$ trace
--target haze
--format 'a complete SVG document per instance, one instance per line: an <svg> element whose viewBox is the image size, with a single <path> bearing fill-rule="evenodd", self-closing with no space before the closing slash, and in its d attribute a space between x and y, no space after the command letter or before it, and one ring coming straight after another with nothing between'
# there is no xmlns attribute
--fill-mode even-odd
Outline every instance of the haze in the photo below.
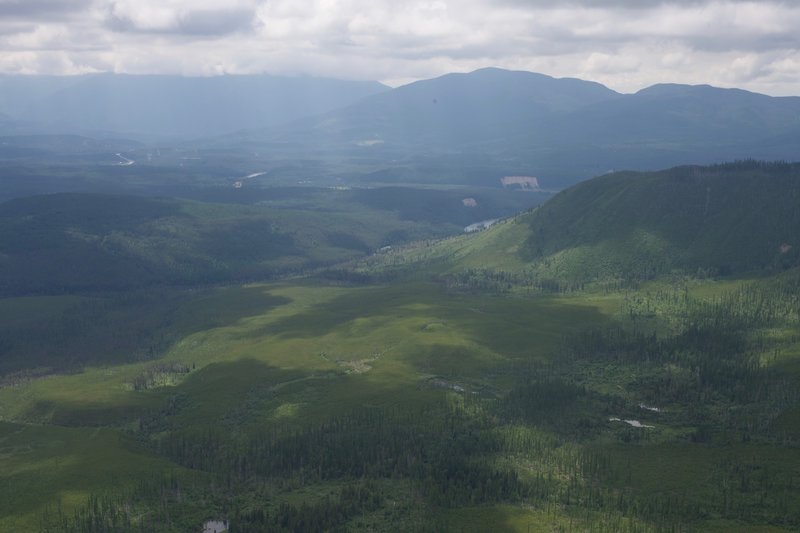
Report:
<svg viewBox="0 0 800 533"><path fill-rule="evenodd" d="M800 66L800 9L795 2L770 0L762 2L690 0L675 1L575 0L569 2L504 0L425 1L313 0L309 2L244 0L223 1L211 0L1 0L0 5L0 72L31 74L75 74L93 72L201 75L272 73L381 81L394 86L415 80L491 66L593 80L626 93L660 82L703 83L726 87L738 87L773 95L797 95Z"/></svg>
<svg viewBox="0 0 800 533"><path fill-rule="evenodd" d="M372 0L0 0L0 532L81 533L535 532L798 532L800 525L800 10L797 1L520 0L406 1Z"/></svg>

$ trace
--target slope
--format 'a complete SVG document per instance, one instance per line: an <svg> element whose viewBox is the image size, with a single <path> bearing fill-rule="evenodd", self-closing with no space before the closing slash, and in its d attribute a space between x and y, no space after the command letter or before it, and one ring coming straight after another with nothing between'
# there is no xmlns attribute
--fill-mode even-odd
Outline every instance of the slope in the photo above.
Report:
<svg viewBox="0 0 800 533"><path fill-rule="evenodd" d="M335 111L322 117L301 122L293 133L304 136L310 133L348 143L371 141L378 144L397 144L420 148L458 149L468 144L517 135L556 112L572 111L589 104L611 100L620 95L599 84L575 79L558 79L536 73L487 68L467 74L449 74L438 78L416 82L360 101L343 110Z"/></svg>
<svg viewBox="0 0 800 533"><path fill-rule="evenodd" d="M745 162L709 167L680 167L656 173L617 173L595 179L565 191L540 209L524 216L531 232L520 254L535 264L553 263L547 269L555 272L560 268L567 277L597 277L617 275L648 278L676 269L690 272L702 269L714 274L728 274L793 266L798 262L800 216L797 207L800 196L800 165Z"/></svg>
<svg viewBox="0 0 800 533"><path fill-rule="evenodd" d="M358 101L351 106L275 129L256 131L218 141L229 146L268 147L274 151L330 157L342 153L366 166L389 168L409 178L499 185L498 178L515 173L537 177L545 189L559 189L611 169L653 170L683 164L709 164L743 158L792 159L800 146L800 97L770 97L741 90L671 84L656 85L633 94L619 94L599 84L576 79L557 79L536 73L485 69L466 74L451 74L414 83ZM475 176L475 168L481 169L482 176Z"/></svg>
<svg viewBox="0 0 800 533"><path fill-rule="evenodd" d="M800 525L800 465L796 451L799 422L798 268L768 279L661 283L632 289L524 297L454 291L442 283L398 283L363 287L297 278L270 284L0 299L0 503L0 528L11 530L75 531L199 531L207 520L229 520L233 531L367 530L374 531L548 531L565 529L624 531L793 531ZM78 234L116 243L115 234L131 235L132 250L146 248L146 225L154 220L167 251L184 241L196 251L208 231L270 214L263 206L204 206L185 201L76 196L23 199L4 205L23 241L52 245ZM575 223L573 235L549 241L555 254L609 237L594 225L606 219L606 229L671 226L675 221L642 201L688 198L668 191L695 182L714 189L748 178L792 204L793 187L762 184L797 175L794 165L744 164L603 177L560 195L565 224ZM427 244L446 269L478 266L525 270L529 239L540 209L472 237ZM750 190L724 195L726 207L702 209L726 223L763 199ZM679 242L698 225L694 206L682 216L689 222L664 237ZM72 229L42 240L34 230L48 225ZM240 248L215 255L233 265L246 256ZM791 222L778 201L774 220ZM602 219L604 208L620 211Z"/></svg>
<svg viewBox="0 0 800 533"><path fill-rule="evenodd" d="M672 273L724 276L761 272L777 272L800 265L800 209L800 164L747 161L713 166L689 166L649 173L619 172L597 177L561 192L541 206L477 234L445 240L434 246L412 246L389 255L370 258L353 267L359 272L386 275L462 275L470 270L485 278L504 272L523 285L572 284L603 280L646 280ZM467 282L481 284L480 280L471 279Z"/></svg>
<svg viewBox="0 0 800 533"><path fill-rule="evenodd" d="M74 291L130 290L149 286L209 284L267 278L358 257L400 236L411 239L442 235L426 221L403 220L397 215L375 210L362 205L357 212L350 203L341 210L278 209L257 205L212 204L173 199L101 194L64 193L16 199L0 204L0 294L59 293Z"/></svg>

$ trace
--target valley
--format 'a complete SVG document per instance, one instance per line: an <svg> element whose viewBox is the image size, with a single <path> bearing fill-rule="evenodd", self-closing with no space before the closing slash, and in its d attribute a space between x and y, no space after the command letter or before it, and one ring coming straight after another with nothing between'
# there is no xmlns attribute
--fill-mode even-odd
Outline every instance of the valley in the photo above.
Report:
<svg viewBox="0 0 800 533"><path fill-rule="evenodd" d="M797 531L800 521L800 166L796 160L799 100L700 85L657 84L627 95L585 80L490 68L419 81L392 89L379 83L271 76L175 77L102 74L70 77L0 77L0 501L0 530L49 532L354 531L662 532Z"/></svg>
<svg viewBox="0 0 800 533"><path fill-rule="evenodd" d="M232 204L118 195L59 195L13 200L0 205L4 232L0 409L0 529L51 531L202 531L204 524L226 521L231 531L575 531L792 531L800 525L800 462L796 452L800 429L800 274L795 253L797 165L747 163L599 177L562 192L543 205L464 236L458 212L442 213L453 227L448 236L411 211L388 217L399 194L420 194L404 188L376 197L370 209L352 210L354 199L381 192L373 189L274 195L274 204ZM645 204L670 195L667 205L683 208L680 225ZM636 230L657 241L634 269L625 249L642 250ZM322 214L317 206L330 194L348 207ZM78 239L92 247L75 259L64 238ZM407 236L377 254L388 233L400 230ZM464 210L464 190L455 190L452 204ZM198 271L202 256L224 263ZM58 268L47 270L36 242ZM100 285L107 264L116 274ZM759 213L759 222L745 215L762 204Z"/></svg>

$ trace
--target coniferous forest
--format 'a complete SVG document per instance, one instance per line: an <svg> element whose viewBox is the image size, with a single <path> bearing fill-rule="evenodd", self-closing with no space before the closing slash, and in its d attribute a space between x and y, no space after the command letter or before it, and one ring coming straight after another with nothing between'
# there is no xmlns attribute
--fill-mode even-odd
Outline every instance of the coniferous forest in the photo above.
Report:
<svg viewBox="0 0 800 533"><path fill-rule="evenodd" d="M228 74L223 76L187 77L102 74L68 77L0 76L0 531L65 532L570 532L799 531L800 516L800 164L783 160L797 157L799 99L703 86L660 84L628 95L593 82L490 68L392 87L375 82ZM260 25L206 10L193 19L188 8L169 22L217 47L217 17L239 36ZM169 40L169 27L141 27L122 16L124 2L93 14L116 32ZM27 7L0 4L0 34L8 42L5 21ZM716 2L713 9L758 9L756 3ZM0 70L17 63L0 50ZM29 9L49 12L59 1ZM592 17L609 7L585 7Z"/></svg>
<svg viewBox="0 0 800 533"><path fill-rule="evenodd" d="M293 277L262 282L143 286L133 289L68 290L3 298L3 385L0 389L4 525L43 531L201 531L205 523L224 522L230 531L406 531L518 530L595 531L794 530L800 527L800 496L798 350L800 343L800 271L792 258L761 260L730 272L677 262L654 271L614 270L613 248L600 233L584 267L559 276L559 264L570 261L559 249L538 259L507 248L532 243L551 203L473 234L401 245L313 271L299 263ZM692 179L734 179L749 172L777 173L777 183L762 185L765 194L793 187L794 167L748 162L728 166L611 177L609 181L674 180L696 189ZM727 217L717 229L707 217L673 238L687 239L687 231L723 232ZM717 255L724 258L728 246L750 246L739 234L736 241L721 239ZM569 209L568 198L555 197L551 209ZM630 199L622 196L614 210L620 217ZM660 230L660 239L671 240L669 227Z"/></svg>

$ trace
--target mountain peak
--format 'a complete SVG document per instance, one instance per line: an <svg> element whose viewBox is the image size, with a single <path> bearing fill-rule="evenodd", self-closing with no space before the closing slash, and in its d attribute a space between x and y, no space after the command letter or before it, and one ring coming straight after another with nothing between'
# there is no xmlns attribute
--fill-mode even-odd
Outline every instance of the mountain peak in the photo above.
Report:
<svg viewBox="0 0 800 533"><path fill-rule="evenodd" d="M705 96L722 95L749 95L763 97L769 97L762 94L734 88L721 88L706 84L695 85L671 83L659 83L643 89L634 94L642 96L659 97L657 98L668 97Z"/></svg>

